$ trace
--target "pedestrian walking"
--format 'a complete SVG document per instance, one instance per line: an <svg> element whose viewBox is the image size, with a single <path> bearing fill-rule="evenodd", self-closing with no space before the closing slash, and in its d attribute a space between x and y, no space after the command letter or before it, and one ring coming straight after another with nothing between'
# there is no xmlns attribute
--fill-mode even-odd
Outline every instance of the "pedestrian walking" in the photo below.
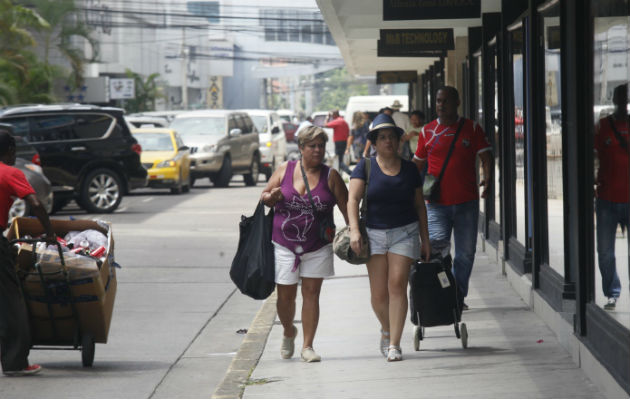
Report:
<svg viewBox="0 0 630 400"><path fill-rule="evenodd" d="M414 110L411 114L410 119L410 127L401 138L401 157L407 160L412 160L417 147L419 134L423 127L425 123L425 116L423 112L418 110Z"/></svg>
<svg viewBox="0 0 630 400"><path fill-rule="evenodd" d="M627 105L628 101L627 84L616 86L613 93L614 113L600 120L596 127L594 143L599 166L596 183L596 215L597 221L596 228L597 248L599 269L602 277L602 291L608 300L603 309L614 310L621 291L621 283L616 268L615 245L617 228L620 224L622 230L627 229L630 221L630 177L628 120Z"/></svg>
<svg viewBox="0 0 630 400"><path fill-rule="evenodd" d="M333 139L335 147L335 153L339 161L339 169L350 175L351 171L344 161L345 154L348 153L353 141L353 137L350 134L350 129L343 117L341 117L338 110L332 110L325 126L333 129Z"/></svg>
<svg viewBox="0 0 630 400"><path fill-rule="evenodd" d="M429 239L426 210L421 188L419 171L411 161L403 160L398 153L399 140L404 131L395 125L391 117L385 114L379 114L374 120L368 137L377 148L377 156L370 158L371 168L367 193L367 207L366 224L371 256L367 264L370 286L372 307L381 325L380 352L390 361L402 361L402 353L400 342L408 308L407 285L411 264L422 255L428 262L431 253ZM361 234L359 230L359 203L363 195L367 178L365 167L366 160L362 159L355 168L351 177L348 203L352 250L359 254L361 250Z"/></svg>
<svg viewBox="0 0 630 400"><path fill-rule="evenodd" d="M468 285L475 257L478 225L479 205L479 193L476 174L476 157L481 159L483 170L483 178L479 184L483 189L480 197L485 198L492 178L493 164L492 148L482 128L473 121L457 115L460 102L458 91L454 87L446 86L439 89L436 94L436 109L438 118L425 125L420 136L414 159L419 171L423 171L428 163L428 174L438 177L444 165L455 135L457 139L439 184L439 200L427 202L427 210L431 245L434 251L439 251L443 257L450 254L451 234L454 234L455 254L453 265L453 273L463 299L468 295ZM464 302L463 309L469 308Z"/></svg>
<svg viewBox="0 0 630 400"><path fill-rule="evenodd" d="M319 299L323 278L334 275L332 240L334 234L333 209L336 204L348 224L347 209L346 211L348 193L345 184L337 171L323 164L325 153L325 146L328 136L320 127L312 126L301 129L298 135L298 144L302 159L285 162L272 175L262 194L263 203L275 209L272 237L275 257L275 279L277 286L277 311L284 330L280 356L284 359L292 358L294 351L294 342L298 332L294 322L298 281L302 281L301 290L303 301L302 311L303 345L301 353L302 360L308 362L320 361L321 357L313 350L313 343L319 319ZM321 233L333 229L330 236Z"/></svg>
<svg viewBox="0 0 630 400"><path fill-rule="evenodd" d="M4 236L0 235L0 360L3 372L7 376L28 375L36 374L42 370L41 366L36 364L29 365L28 359L31 343L28 315L24 298L16 271L16 256L8 241ZM7 130L0 128L0 228L3 232L7 227L9 210L15 198L21 198L25 200L34 214L40 221L45 230L48 242L55 243L55 235L52 229L46 210L36 197L34 190L28 182L23 172L13 166L16 160L16 141Z"/></svg>

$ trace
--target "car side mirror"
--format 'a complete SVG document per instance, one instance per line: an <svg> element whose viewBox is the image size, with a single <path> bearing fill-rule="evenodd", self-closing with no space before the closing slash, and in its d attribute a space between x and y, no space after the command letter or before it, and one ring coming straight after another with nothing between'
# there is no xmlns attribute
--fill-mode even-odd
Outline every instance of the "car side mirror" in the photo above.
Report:
<svg viewBox="0 0 630 400"><path fill-rule="evenodd" d="M189 147L184 145L184 146L179 147L179 151L185 151L190 149Z"/></svg>
<svg viewBox="0 0 630 400"><path fill-rule="evenodd" d="M276 126L272 129L271 133L273 134L277 134L280 133L280 128Z"/></svg>
<svg viewBox="0 0 630 400"><path fill-rule="evenodd" d="M233 128L235 129L230 130L229 134L230 136L234 136L241 135L242 133L241 129L237 128Z"/></svg>

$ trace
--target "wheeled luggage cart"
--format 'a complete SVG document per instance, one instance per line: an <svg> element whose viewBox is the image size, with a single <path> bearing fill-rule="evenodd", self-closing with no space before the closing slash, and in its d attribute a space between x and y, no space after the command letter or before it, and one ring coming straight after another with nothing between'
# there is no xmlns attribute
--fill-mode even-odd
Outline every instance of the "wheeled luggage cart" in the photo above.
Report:
<svg viewBox="0 0 630 400"><path fill-rule="evenodd" d="M12 240L10 244L25 243L32 245L30 266L18 265L18 274L27 307L31 327L32 349L51 350L80 350L83 367L91 367L94 361L95 347L94 333L81 330L80 316L75 305L81 299L73 294L73 286L60 244L56 243L60 261L59 270L43 272L41 264L37 259L37 243L45 242L40 239L27 239L22 238ZM25 284L26 279L29 275L38 277L40 293L34 293L33 286ZM35 312L33 302L38 302L44 305L46 312L45 317L41 312ZM49 329L49 334L42 336L34 327L47 325ZM59 305L65 306L66 312L59 312ZM73 326L71 330L62 328L62 327Z"/></svg>
<svg viewBox="0 0 630 400"><path fill-rule="evenodd" d="M409 277L409 301L411 322L415 325L414 334L414 350L419 351L421 342L425 336L425 328L429 327L453 325L456 337L461 340L461 344L464 349L468 347L468 331L465 323L461 322L463 300L451 271L452 260L449 254L445 259L433 256L430 262L424 262L418 261L412 266Z"/></svg>

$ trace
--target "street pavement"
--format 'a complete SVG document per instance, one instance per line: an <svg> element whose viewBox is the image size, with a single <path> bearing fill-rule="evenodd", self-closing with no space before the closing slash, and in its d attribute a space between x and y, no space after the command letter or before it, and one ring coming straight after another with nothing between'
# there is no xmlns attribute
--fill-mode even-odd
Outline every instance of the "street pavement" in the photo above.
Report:
<svg viewBox="0 0 630 400"><path fill-rule="evenodd" d="M82 368L80 351L31 350L30 362L43 364L44 370L38 376L19 378L0 377L0 398L209 398L223 377L245 334L238 330L248 327L261 305L237 292L227 273L238 242L238 224L241 215L253 213L263 186L245 187L240 176L234 179L229 188L214 188L207 179L201 180L188 194L172 195L166 190L139 190L124 198L120 207L114 214L100 215L88 214L71 204L52 218L100 218L112 222L116 261L123 267L117 271L118 286L108 343L97 345L93 368Z"/></svg>
<svg viewBox="0 0 630 400"><path fill-rule="evenodd" d="M544 322L526 305L512 288L496 264L490 261L485 253L478 250L467 300L470 310L464 312L462 319L468 330L468 348L464 349L455 335L453 326L426 328L426 338L422 341L418 352L413 350L413 325L407 320L402 340L403 362L388 363L379 351L380 327L370 307L369 285L365 267L350 265L335 258L336 277L324 281L321 297L321 316L314 347L323 360L319 363L305 363L300 360L299 352L302 344L302 326L296 323L300 333L296 342L296 353L290 361L279 358L282 330L278 320L273 323L261 358L244 386L243 398L601 398L605 395L588 379Z"/></svg>

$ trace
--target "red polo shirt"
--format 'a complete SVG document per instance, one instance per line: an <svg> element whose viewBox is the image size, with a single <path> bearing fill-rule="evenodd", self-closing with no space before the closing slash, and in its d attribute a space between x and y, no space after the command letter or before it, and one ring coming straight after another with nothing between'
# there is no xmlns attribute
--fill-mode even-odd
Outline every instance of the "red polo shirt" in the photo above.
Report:
<svg viewBox="0 0 630 400"><path fill-rule="evenodd" d="M17 198L23 198L30 194L35 194L34 190L27 180L23 172L16 168L12 167L0 162L0 228L6 229L8 221L8 213L16 197Z"/></svg>
<svg viewBox="0 0 630 400"><path fill-rule="evenodd" d="M596 127L596 132L594 140L594 145L599 161L599 168L597 174L597 197L611 202L626 203L630 201L630 173L629 154L628 149L623 149L615 135L608 118L601 118ZM614 120L615 127L630 148L627 120Z"/></svg>
<svg viewBox="0 0 630 400"><path fill-rule="evenodd" d="M326 127L333 128L333 142L347 141L349 134L349 125L345 122L344 118L340 116L326 124Z"/></svg>
<svg viewBox="0 0 630 400"><path fill-rule="evenodd" d="M444 205L454 205L478 199L479 195L476 173L476 158L479 153L493 149L481 127L474 121L466 119L460 133L448 163L440 184L440 199L438 203ZM460 121L450 125L441 125L437 119L425 125L418 139L418 145L414 158L428 161L428 173L438 177L442 168Z"/></svg>

